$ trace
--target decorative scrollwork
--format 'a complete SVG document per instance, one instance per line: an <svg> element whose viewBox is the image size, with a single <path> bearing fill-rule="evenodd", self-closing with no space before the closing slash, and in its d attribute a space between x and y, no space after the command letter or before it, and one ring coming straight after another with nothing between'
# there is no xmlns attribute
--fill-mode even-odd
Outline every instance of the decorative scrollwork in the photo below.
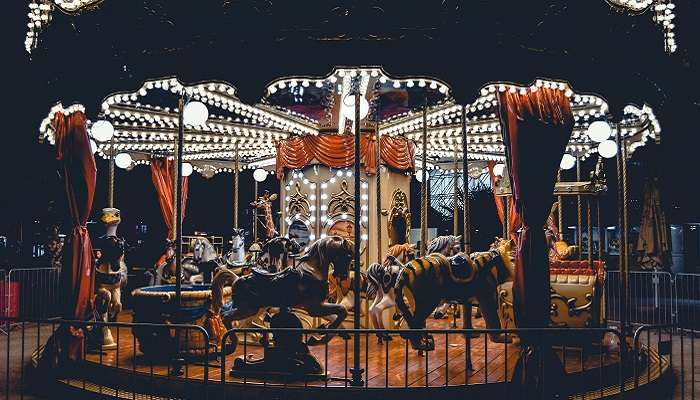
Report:
<svg viewBox="0 0 700 400"><path fill-rule="evenodd" d="M407 242L410 234L411 224L411 213L408 204L408 198L405 192L400 189L395 189L392 195L392 201L390 210L382 210L382 215L388 215L387 227L390 241L389 246L396 244L402 244ZM405 229L399 230L402 224Z"/></svg>
<svg viewBox="0 0 700 400"><path fill-rule="evenodd" d="M347 218L354 216L354 196L348 191L348 184L346 180L341 181L341 190L336 193L332 193L328 206L328 216L332 219L343 215Z"/></svg>
<svg viewBox="0 0 700 400"><path fill-rule="evenodd" d="M294 186L295 190L294 194L290 196L288 207L288 211L289 215L294 216L298 215L307 220L310 216L310 204L308 198L308 194L302 194L300 191L300 185L297 181Z"/></svg>

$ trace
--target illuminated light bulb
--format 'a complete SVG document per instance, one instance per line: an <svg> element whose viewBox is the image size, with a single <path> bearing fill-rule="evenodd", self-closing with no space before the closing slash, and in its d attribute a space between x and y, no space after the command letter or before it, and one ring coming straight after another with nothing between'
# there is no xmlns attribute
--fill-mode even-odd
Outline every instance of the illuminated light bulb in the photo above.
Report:
<svg viewBox="0 0 700 400"><path fill-rule="evenodd" d="M133 160L130 154L126 153L120 153L115 156L114 161L116 166L120 168L125 169L130 167L133 161Z"/></svg>
<svg viewBox="0 0 700 400"><path fill-rule="evenodd" d="M611 140L606 140L599 143L598 148L598 152L602 157L607 158L612 158L616 156L618 151L618 147L615 141Z"/></svg>
<svg viewBox="0 0 700 400"><path fill-rule="evenodd" d="M576 162L576 158L567 152L566 154L564 154L560 163L560 168L563 170L568 170L574 167Z"/></svg>
<svg viewBox="0 0 700 400"><path fill-rule="evenodd" d="M91 135L96 141L103 142L109 141L113 137L114 133L114 128L111 122L104 120L97 120L92 126L90 130Z"/></svg>
<svg viewBox="0 0 700 400"><path fill-rule="evenodd" d="M587 136L593 141L599 143L603 142L609 138L612 132L610 125L604 121L596 121L591 123L586 132Z"/></svg>
<svg viewBox="0 0 700 400"><path fill-rule="evenodd" d="M193 167L192 164L186 162L182 164L182 175L183 177L187 177L191 175L193 171Z"/></svg>
<svg viewBox="0 0 700 400"><path fill-rule="evenodd" d="M198 101L191 101L184 106L183 113L183 120L185 124L195 126L200 126L205 124L209 116L208 110L206 106L202 103Z"/></svg>
<svg viewBox="0 0 700 400"><path fill-rule="evenodd" d="M505 164L501 163L497 164L493 167L493 169L494 175L499 176L503 176L503 175L505 168Z"/></svg>

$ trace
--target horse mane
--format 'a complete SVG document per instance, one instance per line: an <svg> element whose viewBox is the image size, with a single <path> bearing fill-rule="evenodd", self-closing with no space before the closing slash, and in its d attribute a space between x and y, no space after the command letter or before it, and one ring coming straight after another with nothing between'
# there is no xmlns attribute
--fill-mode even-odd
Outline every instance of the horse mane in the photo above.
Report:
<svg viewBox="0 0 700 400"><path fill-rule="evenodd" d="M340 251L344 251L349 254L353 254L353 245L350 241L339 236L330 236L318 240L308 247L306 251L300 256L299 261L309 261L313 259L318 260L319 267L326 266L332 261L336 260L326 260L325 258L331 248L335 248Z"/></svg>
<svg viewBox="0 0 700 400"><path fill-rule="evenodd" d="M446 235L444 236L439 236L430 241L427 247L426 252L427 254L438 253L443 253L449 247L454 245L454 243L459 242L461 236Z"/></svg>

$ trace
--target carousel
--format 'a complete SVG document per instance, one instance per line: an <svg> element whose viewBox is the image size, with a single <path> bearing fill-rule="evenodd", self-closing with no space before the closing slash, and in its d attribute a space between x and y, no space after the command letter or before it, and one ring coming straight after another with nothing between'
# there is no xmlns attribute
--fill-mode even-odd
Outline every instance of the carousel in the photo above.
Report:
<svg viewBox="0 0 700 400"><path fill-rule="evenodd" d="M463 394L492 395L515 389L514 382L529 379L522 366L530 348L540 348L541 330L548 326L547 347L569 386L558 393L589 399L619 394L614 378L601 392L585 385L588 377L623 371L620 339L608 325L604 308L605 268L599 198L608 192L604 164L612 162L617 170L622 260L627 246L626 163L636 148L660 139L661 128L650 106L627 105L623 110L610 110L602 95L576 91L568 82L542 78L530 83L495 82L484 85L471 104L457 105L446 82L423 76L395 77L378 67L341 67L322 77L283 77L268 84L258 105L240 102L233 85L219 81L184 83L173 77L150 80L135 90L108 94L100 105L56 105L41 125L41 140L64 147L65 132L83 125L93 154L108 160L108 207L101 213L106 235L94 244L97 276L94 296L101 320L137 324L117 338L106 326L92 339L94 351L84 356L86 371L108 371L100 378L104 387L126 376L139 389L150 379L161 379L168 396L192 395L192 387L212 381L223 395L253 397L267 392L303 396L305 389L346 398L367 387L372 397ZM114 169L150 168L168 236L163 256L147 272L149 285L133 290L133 310L122 310L120 302L128 260L118 234L119 210L114 201ZM230 231L214 236L182 232L188 190L187 177L194 172L209 178L218 173L231 173L233 218ZM470 181L489 181L504 233L488 248L472 248L469 202ZM453 177L452 235L433 235L429 220L430 180L439 170ZM576 199L576 236L567 244L563 238L565 198ZM249 183L240 181L244 169L253 169L255 197L251 204L239 204L239 194ZM245 206L253 210L252 233L243 232L239 214ZM279 191L258 193L258 182L277 178ZM661 378L666 370L659 366L641 386ZM594 159L592 171L582 170L585 160ZM576 168L576 181L561 178ZM659 356L648 352L646 368Z"/></svg>

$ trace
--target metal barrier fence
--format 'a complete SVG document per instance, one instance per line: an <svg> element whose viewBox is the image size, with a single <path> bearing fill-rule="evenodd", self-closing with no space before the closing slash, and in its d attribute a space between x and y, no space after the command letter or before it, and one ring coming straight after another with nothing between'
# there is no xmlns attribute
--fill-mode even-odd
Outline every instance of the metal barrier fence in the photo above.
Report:
<svg viewBox="0 0 700 400"><path fill-rule="evenodd" d="M627 309L628 322L632 324L655 324L671 325L675 323L675 306L676 302L673 276L668 272L633 271L629 273L629 291L630 299ZM620 298L622 279L619 271L606 271L605 293L606 315L609 322L620 322L622 314Z"/></svg>
<svg viewBox="0 0 700 400"><path fill-rule="evenodd" d="M625 390L624 382L631 379L630 368L625 368L624 353L618 344L623 343L617 331L608 329L562 329L558 328L518 330L424 330L434 336L436 350L421 354L412 349L408 340L400 336L407 331L391 330L353 330L243 329L226 332L220 346L205 347L204 354L193 355L179 352L160 358L144 356L141 345L132 333L136 329L161 329L186 331L182 338L200 337L207 341L209 337L202 327L190 325L82 322L53 320L18 322L18 328L9 333L4 344L0 339L0 353L6 357L0 365L0 392L7 398L21 398L30 394L42 394L40 389L56 390L36 378L58 379L63 386L111 397L130 398L157 398L173 396L180 398L258 398L262 396L296 398L287 390L294 389L297 394L310 390L334 389L332 397L349 399L360 391L369 398L376 395L378 389L391 390L409 398L431 394L445 398L460 393L480 394L492 393L504 399L521 398L521 394L508 383L520 352L516 345L490 342L488 334L502 334L510 338L527 333L534 337L556 340L554 350L566 369L566 389L579 393L607 393ZM234 353L229 343L235 334L239 336L271 334L276 338L291 335L307 337L327 333L338 334L330 343L311 347L311 353L318 359L324 378L301 376L289 365L289 375L263 376L232 376L230 370L236 358L251 359L263 354L263 348L242 340ZM46 376L47 369L32 374L28 362L55 332L67 331L68 326L93 329L109 327L118 345L115 349L101 351L84 346L79 362L60 369L57 376ZM353 386L352 375L354 335L360 335L361 386ZM465 349L465 336L471 337L471 359ZM392 341L377 343L376 334L393 337ZM539 368L535 362L528 368Z"/></svg>
<svg viewBox="0 0 700 400"><path fill-rule="evenodd" d="M696 353L696 332L685 329L673 329L676 327L669 325L645 325L638 328L634 333L633 340L634 358L633 356L634 388L638 387L660 377L664 373L672 370L672 374L666 374L666 381L673 384L659 386L653 397L683 400L700 398L700 378L696 371L696 363L700 362L696 358L700 356L700 352Z"/></svg>
<svg viewBox="0 0 700 400"><path fill-rule="evenodd" d="M8 318L27 319L38 319L58 316L61 297L59 292L60 268L15 268L6 272L0 283L0 316Z"/></svg>
<svg viewBox="0 0 700 400"><path fill-rule="evenodd" d="M681 328L694 330L700 332L700 274L679 273L675 275L675 306L677 318L676 325Z"/></svg>
<svg viewBox="0 0 700 400"><path fill-rule="evenodd" d="M186 379L188 384L178 388L178 398L205 398L210 385L209 372L210 346L198 346L209 341L209 337L204 327L192 325L106 322L90 321L32 320L0 319L3 325L15 324L15 329L8 331L4 343L0 338L0 397L6 399L22 399L26 396L52 398L58 395L55 390L59 387L68 392L79 390L85 391L94 396L102 396L109 398L136 398L145 393L152 399L168 395L169 385ZM202 349L195 354L188 350L174 351L170 354L146 357L141 350L140 344L132 333L133 329L173 332L180 340L174 342L181 349ZM75 363L62 363L60 368L54 368L54 358L52 352L61 341L51 341L51 337L64 337L79 328L87 339L77 341L76 351L77 357ZM104 328L110 329L117 346L110 350L105 350L88 345L90 336L101 333ZM45 366L42 357L46 351Z"/></svg>

